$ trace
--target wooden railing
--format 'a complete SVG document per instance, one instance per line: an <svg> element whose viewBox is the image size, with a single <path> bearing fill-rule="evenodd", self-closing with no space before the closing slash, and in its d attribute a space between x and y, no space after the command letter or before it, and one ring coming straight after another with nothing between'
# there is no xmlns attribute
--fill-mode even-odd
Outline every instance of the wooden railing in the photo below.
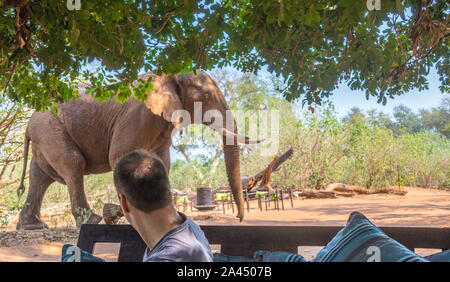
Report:
<svg viewBox="0 0 450 282"><path fill-rule="evenodd" d="M221 253L251 257L256 250L263 250L286 251L296 253L298 246L325 246L343 226L224 226L202 225L202 229L211 244L221 246ZM146 246L136 231L129 225L90 225L86 224L81 227L77 246L91 253L94 249L95 243L113 242L120 243L118 261L142 261L143 254ZM386 234L410 249L421 248L446 250L450 248L450 228L406 227L380 227Z"/></svg>

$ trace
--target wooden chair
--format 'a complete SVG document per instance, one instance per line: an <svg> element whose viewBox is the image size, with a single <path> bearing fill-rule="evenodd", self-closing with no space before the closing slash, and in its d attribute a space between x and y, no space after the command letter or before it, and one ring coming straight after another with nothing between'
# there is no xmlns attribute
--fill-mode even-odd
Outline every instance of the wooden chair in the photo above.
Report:
<svg viewBox="0 0 450 282"><path fill-rule="evenodd" d="M178 194L174 193L173 195L172 193L172 199L175 207L177 211L179 211L186 212L188 207L189 205L190 207L191 213L193 210L193 205L192 201L186 199L188 198L186 193ZM181 201L178 199L181 198Z"/></svg>
<svg viewBox="0 0 450 282"><path fill-rule="evenodd" d="M268 210L268 206L269 208L272 201L273 203L275 211L276 210L280 210L280 203L281 205L281 210L284 210L285 206L285 196L287 196L290 201L292 209L293 207L293 196L292 189L290 188L286 191L282 189L275 189L275 193L269 193L265 195L264 196L264 197L259 196L258 199L258 204L260 211L264 211L262 206L264 202L265 206L265 210Z"/></svg>

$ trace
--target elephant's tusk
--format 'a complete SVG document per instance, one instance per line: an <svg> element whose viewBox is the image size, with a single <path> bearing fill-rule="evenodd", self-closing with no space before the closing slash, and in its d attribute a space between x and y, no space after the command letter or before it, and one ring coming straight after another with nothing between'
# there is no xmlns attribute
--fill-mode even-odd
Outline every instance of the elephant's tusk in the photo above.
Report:
<svg viewBox="0 0 450 282"><path fill-rule="evenodd" d="M260 143L264 141L264 139L258 140L253 140L246 136L243 136L235 133L225 128L220 128L218 129L213 127L209 127L211 128L219 133L223 136L227 137L230 136L234 137L237 142L243 144L256 144Z"/></svg>

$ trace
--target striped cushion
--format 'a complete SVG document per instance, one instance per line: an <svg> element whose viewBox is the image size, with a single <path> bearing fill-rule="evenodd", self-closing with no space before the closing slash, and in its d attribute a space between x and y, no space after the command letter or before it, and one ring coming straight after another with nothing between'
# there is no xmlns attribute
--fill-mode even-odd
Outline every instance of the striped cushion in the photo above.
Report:
<svg viewBox="0 0 450 282"><path fill-rule="evenodd" d="M432 262L450 262L450 249L442 252L441 252L428 256L427 256L424 258Z"/></svg>
<svg viewBox="0 0 450 282"><path fill-rule="evenodd" d="M294 253L274 251L274 252L262 250L254 251L254 255L253 259L251 258L240 256L234 256L217 253L213 254L214 262L306 262L306 259L302 256Z"/></svg>
<svg viewBox="0 0 450 282"><path fill-rule="evenodd" d="M254 253L254 261L257 262L307 262L307 260L302 256L294 253L284 252L276 251L278 252L273 252L269 251L259 250Z"/></svg>
<svg viewBox="0 0 450 282"><path fill-rule="evenodd" d="M358 212L353 212L350 216L346 226L341 230L337 234L317 255L313 260L315 262L343 262L350 261L369 262L373 261L390 262L414 262L427 261L405 247L385 234L377 227L373 224L362 214Z"/></svg>
<svg viewBox="0 0 450 282"><path fill-rule="evenodd" d="M253 259L241 256L233 256L220 253L214 253L213 256L213 261L216 262L251 262L255 261Z"/></svg>
<svg viewBox="0 0 450 282"><path fill-rule="evenodd" d="M62 249L62 256L61 261L64 262L104 262L104 260L94 256L91 254L83 250L76 246L69 244L65 244Z"/></svg>

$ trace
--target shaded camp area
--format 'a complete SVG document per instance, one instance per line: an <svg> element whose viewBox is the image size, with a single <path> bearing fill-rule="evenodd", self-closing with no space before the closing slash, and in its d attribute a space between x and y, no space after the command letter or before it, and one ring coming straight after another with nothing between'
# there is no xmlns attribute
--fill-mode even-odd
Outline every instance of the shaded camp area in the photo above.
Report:
<svg viewBox="0 0 450 282"><path fill-rule="evenodd" d="M195 221L202 225L232 225L241 226L264 225L278 226L282 225L297 226L344 226L349 214L354 211L359 211L363 213L373 222L381 227L449 227L450 217L449 209L450 203L450 192L416 188L406 188L408 192L407 196L385 195L379 195L359 196L351 198L294 200L294 208L286 207L285 211L278 211L274 209L260 212L256 202L252 202L250 211L245 222L238 224L230 208L224 216L222 211L212 212L187 212ZM10 231L0 234L0 257L2 261L61 261L61 248L64 243L77 244L78 234L75 228L59 227L51 230L35 231ZM118 244L112 243L101 243L94 250L99 257L112 261L116 261L119 248ZM312 259L321 247L300 247L299 252L308 259ZM417 249L417 253L426 255L438 252L438 249Z"/></svg>
<svg viewBox="0 0 450 282"><path fill-rule="evenodd" d="M253 262L330 261L434 261L424 256L439 252L435 261L450 261L450 34L449 2L436 0L243 0L142 0L136 1L70 0L66 1L4 0L0 5L0 261L141 261L143 249L148 248L144 261L233 261L238 256L250 257L263 250L286 252L285 257L268 255ZM199 224L210 241L214 256L210 251Z"/></svg>

